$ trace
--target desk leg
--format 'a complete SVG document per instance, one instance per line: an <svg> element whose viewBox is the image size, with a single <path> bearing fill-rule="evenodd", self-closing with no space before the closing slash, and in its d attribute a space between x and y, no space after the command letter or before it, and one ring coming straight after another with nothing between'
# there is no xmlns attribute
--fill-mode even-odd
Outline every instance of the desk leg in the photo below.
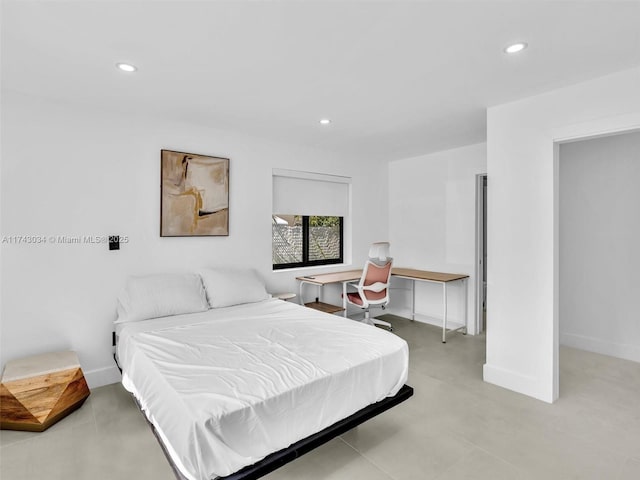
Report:
<svg viewBox="0 0 640 480"><path fill-rule="evenodd" d="M466 335L468 331L468 278L464 278L463 281L465 286L464 291L464 312L465 324L464 322L465 327L463 333Z"/></svg>
<svg viewBox="0 0 640 480"><path fill-rule="evenodd" d="M415 306L415 290L416 280L412 280L412 312L411 321L415 321L415 315L416 311Z"/></svg>
<svg viewBox="0 0 640 480"><path fill-rule="evenodd" d="M443 288L443 316L442 339L442 343L446 343L446 339L447 317L447 282L442 282Z"/></svg>
<svg viewBox="0 0 640 480"><path fill-rule="evenodd" d="M342 296L343 316L345 318L347 318L347 282L343 282L342 285Z"/></svg>
<svg viewBox="0 0 640 480"><path fill-rule="evenodd" d="M313 283L302 280L300 280L299 293L299 301L300 305L304 306L303 291L303 285L306 284L314 285ZM318 297L316 297L316 301L320 301L321 285L315 284L318 288Z"/></svg>

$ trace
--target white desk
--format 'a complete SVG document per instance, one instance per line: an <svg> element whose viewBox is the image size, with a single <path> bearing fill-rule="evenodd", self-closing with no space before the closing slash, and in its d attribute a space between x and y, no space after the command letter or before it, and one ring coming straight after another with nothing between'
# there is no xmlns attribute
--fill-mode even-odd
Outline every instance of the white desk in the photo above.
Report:
<svg viewBox="0 0 640 480"><path fill-rule="evenodd" d="M466 334L467 328L467 313L468 275L436 272L405 268L392 268L391 277L407 279L412 281L412 312L411 321L415 320L415 285L416 281L442 284L443 306L442 331L442 342L446 343L446 332L461 331ZM346 295L347 283L360 279L363 270L351 270L347 271L299 277L295 278L300 282L300 301L303 301L302 289L304 284L311 284L320 287L329 284L342 283L343 289L343 303L342 307L332 305L321 302L319 294L315 302L304 304L309 307L332 313L343 311L343 316L347 317L347 306ZM464 322L462 326L451 329L447 329L447 284L460 281L464 283Z"/></svg>

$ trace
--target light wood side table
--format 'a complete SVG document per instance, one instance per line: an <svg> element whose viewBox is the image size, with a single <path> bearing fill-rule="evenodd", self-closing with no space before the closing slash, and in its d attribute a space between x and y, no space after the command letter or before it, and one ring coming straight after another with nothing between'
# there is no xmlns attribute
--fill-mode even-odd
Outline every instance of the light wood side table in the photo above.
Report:
<svg viewBox="0 0 640 480"><path fill-rule="evenodd" d="M75 351L66 351L33 356L7 362L3 372L0 388L0 429L21 430L41 432L81 406L90 393Z"/></svg>

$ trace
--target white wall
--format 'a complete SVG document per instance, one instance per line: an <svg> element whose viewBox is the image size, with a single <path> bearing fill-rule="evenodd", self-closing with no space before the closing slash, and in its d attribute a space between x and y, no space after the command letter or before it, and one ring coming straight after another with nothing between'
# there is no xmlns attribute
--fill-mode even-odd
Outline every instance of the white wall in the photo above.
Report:
<svg viewBox="0 0 640 480"><path fill-rule="evenodd" d="M475 242L476 174L486 173L486 144L482 143L407 159L389 162L389 234L395 266L471 275L468 285L467 317L469 332L475 333L474 309L475 293ZM442 292L439 284L416 283L416 311L422 314L415 319L441 326L442 310ZM450 285L448 293L448 318L454 322L463 323L464 316L462 296L464 291L460 282ZM389 312L405 316L410 315L411 301L410 291L393 289ZM395 279L394 286L409 287L408 282Z"/></svg>
<svg viewBox="0 0 640 480"><path fill-rule="evenodd" d="M168 119L128 116L54 103L9 92L3 92L2 119L2 166L1 203L2 235L103 235L118 234L131 240L112 253L106 245L2 244L1 364L13 358L59 349L76 349L91 386L118 380L112 358L110 333L115 315L116 297L127 275L171 271L191 271L201 266L222 265L253 266L261 273L271 291L296 291L295 272L271 272L271 211L272 167L352 176L352 215L353 259L360 266L371 242L387 238L387 192L386 165L372 165L370 160L277 143L208 128L172 122ZM230 158L230 237L184 238L159 238L160 150L164 148ZM378 195L368 195L373 188Z"/></svg>
<svg viewBox="0 0 640 480"><path fill-rule="evenodd" d="M559 324L561 344L640 362L640 326L637 301L640 296L640 202L640 133L636 132L564 144L560 146L559 155L559 228Z"/></svg>
<svg viewBox="0 0 640 480"><path fill-rule="evenodd" d="M487 361L484 367L484 380L550 402L558 396L558 167L556 142L640 127L640 69L636 68L515 102L488 109L487 173L490 180L488 195L488 258Z"/></svg>

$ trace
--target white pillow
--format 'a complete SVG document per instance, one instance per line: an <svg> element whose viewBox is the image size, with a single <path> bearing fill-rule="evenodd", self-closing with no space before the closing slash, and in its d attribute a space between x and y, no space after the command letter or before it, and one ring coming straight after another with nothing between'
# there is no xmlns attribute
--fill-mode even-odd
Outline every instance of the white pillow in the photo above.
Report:
<svg viewBox="0 0 640 480"><path fill-rule="evenodd" d="M146 276L133 276L128 279L125 289L120 295L118 301L118 318L115 323L128 322L181 314L200 312L208 310L208 304L200 276L196 274L159 274Z"/></svg>
<svg viewBox="0 0 640 480"><path fill-rule="evenodd" d="M257 274L254 269L222 268L206 269L200 272L205 288L208 301L211 308L217 308L246 303L251 303L260 301L270 298L264 284Z"/></svg>

